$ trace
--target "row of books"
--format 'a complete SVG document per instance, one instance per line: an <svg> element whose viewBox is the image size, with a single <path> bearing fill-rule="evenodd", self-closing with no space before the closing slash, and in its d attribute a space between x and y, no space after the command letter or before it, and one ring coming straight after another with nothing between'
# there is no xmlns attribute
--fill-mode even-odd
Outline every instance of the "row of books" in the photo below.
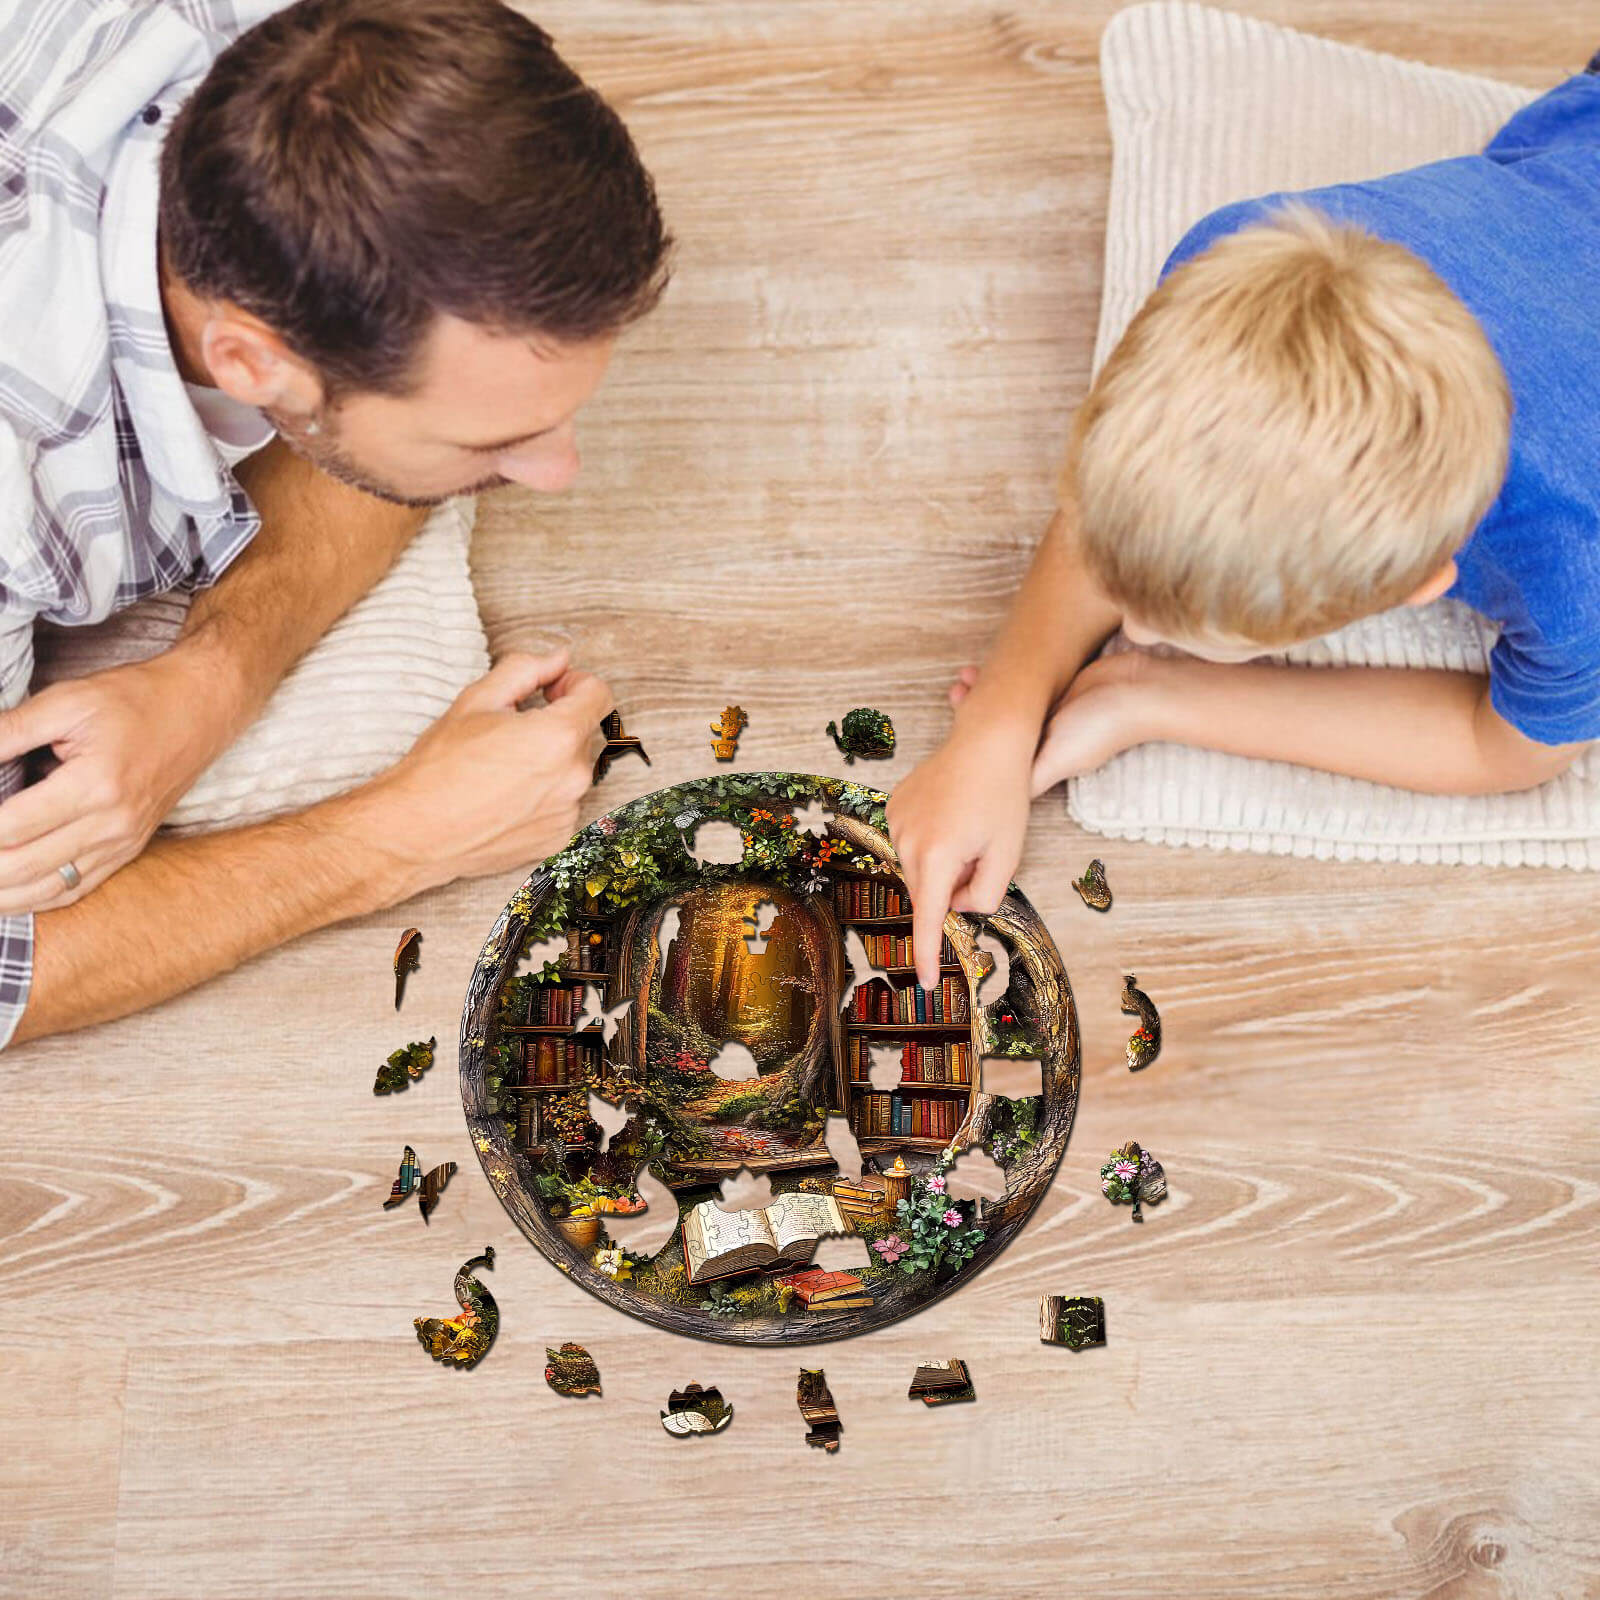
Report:
<svg viewBox="0 0 1600 1600"><path fill-rule="evenodd" d="M880 979L858 986L852 994L848 1016L852 1022L884 1024L909 1023L964 1022L970 1019L968 988L964 978L946 977L936 989L926 990L916 983L895 987Z"/></svg>
<svg viewBox="0 0 1600 1600"><path fill-rule="evenodd" d="M971 1084L971 1047L969 1042L945 1041L934 1043L907 1040L901 1047L901 1079L908 1083ZM872 1064L872 1041L867 1035L853 1034L848 1037L847 1052L851 1081L863 1084L870 1079Z"/></svg>
<svg viewBox="0 0 1600 1600"><path fill-rule="evenodd" d="M909 901L900 885L867 878L840 878L834 883L834 904L837 915L843 920L867 919L906 915L911 910Z"/></svg>
<svg viewBox="0 0 1600 1600"><path fill-rule="evenodd" d="M581 986L562 987L548 985L532 987L527 1022L536 1025L570 1027L583 1012L583 992Z"/></svg>
<svg viewBox="0 0 1600 1600"><path fill-rule="evenodd" d="M578 1038L541 1037L525 1039L523 1085L530 1087L561 1087L580 1080L590 1059L586 1045Z"/></svg>
<svg viewBox="0 0 1600 1600"><path fill-rule="evenodd" d="M882 933L862 934L862 943L869 961L876 967L910 967L915 965L911 936ZM958 960L948 938L941 940L939 961L941 965L954 965Z"/></svg>
<svg viewBox="0 0 1600 1600"><path fill-rule="evenodd" d="M949 1138L955 1134L965 1113L965 1104L958 1099L905 1096L899 1093L865 1092L854 1095L852 1127L857 1137L888 1137Z"/></svg>
<svg viewBox="0 0 1600 1600"><path fill-rule="evenodd" d="M566 971L603 974L606 970L606 941L604 932L595 928L574 928L567 931L567 952L559 962Z"/></svg>

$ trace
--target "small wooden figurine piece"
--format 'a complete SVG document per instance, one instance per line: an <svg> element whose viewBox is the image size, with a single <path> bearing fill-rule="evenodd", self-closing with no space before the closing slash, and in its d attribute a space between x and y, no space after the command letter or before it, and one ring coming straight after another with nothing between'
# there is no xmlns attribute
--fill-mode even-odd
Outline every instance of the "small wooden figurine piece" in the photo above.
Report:
<svg viewBox="0 0 1600 1600"><path fill-rule="evenodd" d="M581 1344L566 1342L557 1349L547 1348L547 1363L544 1373L547 1385L558 1394L569 1397L578 1397L590 1394L601 1394L601 1381L597 1366L592 1357Z"/></svg>
<svg viewBox="0 0 1600 1600"><path fill-rule="evenodd" d="M421 930L410 928L403 932L397 945L394 957L395 993L395 1010L400 1009L407 973L418 968L420 961Z"/></svg>
<svg viewBox="0 0 1600 1600"><path fill-rule="evenodd" d="M613 762L624 754L637 753L649 767L652 763L639 738L625 733L620 715L616 710L607 713L600 726L606 742L596 761L594 771L594 783L598 784L605 776Z"/></svg>
<svg viewBox="0 0 1600 1600"><path fill-rule="evenodd" d="M748 719L741 707L734 705L724 709L718 722L710 724L711 731L718 736L712 742L714 756L719 761L731 761L735 757L739 735L748 724Z"/></svg>
<svg viewBox="0 0 1600 1600"><path fill-rule="evenodd" d="M392 1053L378 1070L374 1082L374 1094L388 1094L406 1089L412 1081L419 1080L434 1064L436 1037L431 1037L427 1042L411 1042Z"/></svg>
<svg viewBox="0 0 1600 1600"><path fill-rule="evenodd" d="M733 1409L723 1398L716 1387L703 1389L698 1383L692 1382L683 1390L674 1392L669 1396L668 1409L659 1414L665 1430L676 1437L719 1432L726 1428L732 1419Z"/></svg>
<svg viewBox="0 0 1600 1600"><path fill-rule="evenodd" d="M826 731L845 758L847 764L853 764L857 758L871 760L886 759L894 754L896 736L892 723L887 715L873 708L859 707L847 712L842 721L842 727L830 721Z"/></svg>
<svg viewBox="0 0 1600 1600"><path fill-rule="evenodd" d="M824 1369L800 1369L797 1387L797 1402L803 1418L810 1425L805 1439L809 1445L835 1454L839 1447L842 1427L834 1401L826 1382Z"/></svg>
<svg viewBox="0 0 1600 1600"><path fill-rule="evenodd" d="M1040 1342L1061 1344L1076 1351L1092 1345L1105 1345L1105 1325L1103 1301L1100 1297L1045 1295L1040 1300Z"/></svg>
<svg viewBox="0 0 1600 1600"><path fill-rule="evenodd" d="M391 1209L403 1203L414 1192L418 1193L420 1211L425 1223L429 1221L432 1210L436 1208L441 1193L458 1168L454 1161L444 1163L423 1174L415 1150L409 1145L404 1148L402 1161L388 1197L383 1202L384 1209Z"/></svg>
<svg viewBox="0 0 1600 1600"><path fill-rule="evenodd" d="M1074 880L1072 885L1089 908L1102 912L1108 911L1112 904L1112 894L1107 883L1103 861L1096 858L1091 860L1082 878Z"/></svg>
<svg viewBox="0 0 1600 1600"><path fill-rule="evenodd" d="M486 1246L483 1254L464 1263L455 1275L454 1290L462 1314L455 1318L414 1318L414 1325L419 1341L436 1361L461 1368L471 1368L487 1353L498 1332L499 1316L497 1304L487 1288L470 1271L479 1265L493 1267L495 1253L492 1246Z"/></svg>
<svg viewBox="0 0 1600 1600"><path fill-rule="evenodd" d="M1155 1061L1160 1051L1162 1040L1161 1020L1153 1002L1136 984L1136 975L1127 974L1119 1008L1124 1014L1139 1016L1140 1025L1127 1042L1126 1057L1130 1071L1140 1071Z"/></svg>
<svg viewBox="0 0 1600 1600"><path fill-rule="evenodd" d="M1160 1163L1135 1140L1113 1152L1101 1168L1102 1190L1114 1204L1132 1203L1132 1221L1143 1223L1142 1205L1157 1203L1166 1196L1167 1188L1164 1171Z"/></svg>
<svg viewBox="0 0 1600 1600"><path fill-rule="evenodd" d="M951 1358L945 1361L926 1362L919 1365L914 1374L907 1398L923 1400L926 1405L931 1406L975 1400L975 1392L968 1369L962 1360Z"/></svg>

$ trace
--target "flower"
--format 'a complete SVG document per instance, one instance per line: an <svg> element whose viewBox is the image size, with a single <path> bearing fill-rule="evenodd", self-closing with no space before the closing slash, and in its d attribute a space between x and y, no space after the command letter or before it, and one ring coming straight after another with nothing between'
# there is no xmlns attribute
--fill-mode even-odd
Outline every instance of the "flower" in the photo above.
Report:
<svg viewBox="0 0 1600 1600"><path fill-rule="evenodd" d="M943 1175L935 1173L926 1178L926 1187L932 1193L943 1194L946 1190L946 1181Z"/></svg>
<svg viewBox="0 0 1600 1600"><path fill-rule="evenodd" d="M555 1367L547 1365L544 1371L544 1376L547 1383L553 1383L555 1378Z"/></svg>
<svg viewBox="0 0 1600 1600"><path fill-rule="evenodd" d="M1126 1181L1137 1175L1137 1164L1125 1159L1117 1162L1113 1168L1113 1175L1121 1180Z"/></svg>
<svg viewBox="0 0 1600 1600"><path fill-rule="evenodd" d="M602 816L598 821L598 827L601 833L609 837L615 835L618 830L618 824L612 816Z"/></svg>
<svg viewBox="0 0 1600 1600"><path fill-rule="evenodd" d="M892 1264L907 1252L907 1245L896 1233L874 1243L873 1249L881 1255L886 1264Z"/></svg>
<svg viewBox="0 0 1600 1600"><path fill-rule="evenodd" d="M963 1220L961 1213L953 1207L943 1214L943 1222L950 1227L958 1227Z"/></svg>

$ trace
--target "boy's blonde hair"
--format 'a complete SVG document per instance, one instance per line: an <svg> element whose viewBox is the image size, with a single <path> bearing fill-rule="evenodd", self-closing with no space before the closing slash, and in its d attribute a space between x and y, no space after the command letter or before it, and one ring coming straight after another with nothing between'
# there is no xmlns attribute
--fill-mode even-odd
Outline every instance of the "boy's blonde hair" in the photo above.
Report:
<svg viewBox="0 0 1600 1600"><path fill-rule="evenodd" d="M1476 319L1431 268L1408 250L1290 203L1268 221L1229 234L1169 274L1136 315L1078 412L1062 488L1078 504L1086 559L1113 601L1154 630L1180 637L1231 637L1271 646L1307 638L1406 600L1458 550L1498 494L1508 460L1511 402L1502 367Z"/></svg>

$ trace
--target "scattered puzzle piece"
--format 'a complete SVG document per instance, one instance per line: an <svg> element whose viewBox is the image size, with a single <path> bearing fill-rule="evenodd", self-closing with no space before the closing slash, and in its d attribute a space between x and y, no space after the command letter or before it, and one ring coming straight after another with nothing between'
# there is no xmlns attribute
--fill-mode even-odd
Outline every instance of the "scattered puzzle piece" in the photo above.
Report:
<svg viewBox="0 0 1600 1600"><path fill-rule="evenodd" d="M892 723L886 714L872 708L858 707L847 713L842 720L842 727L830 721L826 731L845 758L847 764L853 764L857 758L871 760L886 759L894 753L896 738Z"/></svg>
<svg viewBox="0 0 1600 1600"><path fill-rule="evenodd" d="M580 1397L591 1393L602 1394L600 1376L594 1360L581 1344L566 1342L558 1350L547 1347L547 1364L543 1372L547 1383L556 1393L569 1397Z"/></svg>
<svg viewBox="0 0 1600 1600"><path fill-rule="evenodd" d="M1062 1344L1075 1351L1093 1345L1104 1345L1106 1341L1103 1300L1099 1297L1046 1295L1040 1301L1040 1342Z"/></svg>
<svg viewBox="0 0 1600 1600"><path fill-rule="evenodd" d="M1127 1041L1126 1058L1130 1071L1140 1071L1155 1061L1160 1051L1162 1039L1161 1020L1154 1005L1146 994L1136 986L1136 975L1126 974L1120 1007L1123 1013L1140 1017L1140 1026Z"/></svg>
<svg viewBox="0 0 1600 1600"><path fill-rule="evenodd" d="M664 1428L668 1433L677 1436L714 1433L724 1430L732 1420L733 1408L723 1398L716 1387L704 1389L697 1383L690 1383L683 1391L673 1391L669 1398L668 1409L659 1414Z"/></svg>
<svg viewBox="0 0 1600 1600"><path fill-rule="evenodd" d="M748 724L748 718L740 706L725 707L718 722L710 724L711 731L718 736L711 742L715 758L720 761L732 761L736 753L739 735Z"/></svg>
<svg viewBox="0 0 1600 1600"><path fill-rule="evenodd" d="M436 1166L424 1175L414 1149L409 1145L404 1148L403 1158L389 1196L383 1203L384 1210L401 1205L414 1192L418 1192L419 1206L425 1224L438 1203L440 1195L457 1169L457 1164L452 1161Z"/></svg>
<svg viewBox="0 0 1600 1600"><path fill-rule="evenodd" d="M421 930L410 928L403 932L397 945L394 958L395 992L395 1010L400 1009L407 973L416 970L420 963Z"/></svg>
<svg viewBox="0 0 1600 1600"><path fill-rule="evenodd" d="M374 1094L388 1094L406 1089L411 1081L418 1080L434 1065L436 1038L430 1037L429 1041L408 1043L391 1054L377 1072L374 1084Z"/></svg>
<svg viewBox="0 0 1600 1600"><path fill-rule="evenodd" d="M1073 880L1073 886L1088 907L1103 913L1111 908L1113 898L1106 879L1103 860L1096 858L1091 860L1082 878Z"/></svg>
<svg viewBox="0 0 1600 1600"><path fill-rule="evenodd" d="M1102 1190L1113 1203L1131 1203L1133 1207L1132 1221L1143 1223L1142 1204L1156 1204L1167 1195L1167 1187L1163 1168L1155 1158L1135 1141L1131 1141L1113 1153L1101 1167Z"/></svg>
<svg viewBox="0 0 1600 1600"><path fill-rule="evenodd" d="M967 1365L956 1357L943 1361L924 1362L916 1368L908 1393L908 1399L922 1399L926 1405L931 1406L975 1400L975 1392Z"/></svg>
<svg viewBox="0 0 1600 1600"><path fill-rule="evenodd" d="M471 1274L471 1269L480 1265L492 1268L495 1254L493 1246L486 1246L483 1254L464 1263L455 1275L454 1289L461 1316L448 1319L414 1318L418 1340L436 1361L464 1368L471 1368L487 1353L498 1332L499 1316L497 1304L487 1288Z"/></svg>
<svg viewBox="0 0 1600 1600"><path fill-rule="evenodd" d="M797 1387L797 1403L803 1418L810 1426L805 1438L808 1445L833 1453L839 1449L842 1427L833 1398L826 1382L824 1369L800 1369Z"/></svg>
<svg viewBox="0 0 1600 1600"><path fill-rule="evenodd" d="M604 778L613 762L624 754L637 753L649 767L652 763L639 738L625 733L620 714L613 709L602 721L600 727L606 743L596 760L593 781L597 784Z"/></svg>

